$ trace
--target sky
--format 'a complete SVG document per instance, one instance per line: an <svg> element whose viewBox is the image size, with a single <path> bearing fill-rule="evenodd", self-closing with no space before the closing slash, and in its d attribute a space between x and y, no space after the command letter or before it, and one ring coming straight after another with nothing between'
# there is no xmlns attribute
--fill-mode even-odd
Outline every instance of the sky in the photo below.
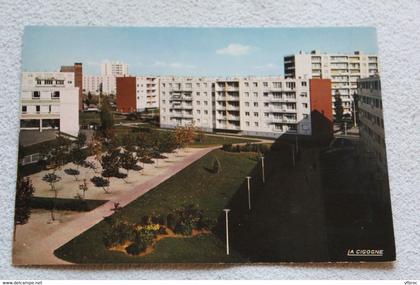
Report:
<svg viewBox="0 0 420 285"><path fill-rule="evenodd" d="M316 49L322 52L341 53L351 53L358 49L364 53L377 53L376 29L361 27L341 28L142 28L120 27L60 27L30 26L25 28L23 43L22 64L24 71L58 71L61 65L71 65L75 62L83 62L83 74L100 75L100 63L105 62L120 61L128 64L130 75L181 75L210 76L283 75L283 57L300 51L309 52Z"/></svg>

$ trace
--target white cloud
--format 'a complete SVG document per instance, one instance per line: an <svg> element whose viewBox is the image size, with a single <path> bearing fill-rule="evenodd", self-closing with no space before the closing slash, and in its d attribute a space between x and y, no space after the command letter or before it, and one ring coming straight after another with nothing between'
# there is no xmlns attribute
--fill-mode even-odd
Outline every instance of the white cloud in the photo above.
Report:
<svg viewBox="0 0 420 285"><path fill-rule="evenodd" d="M248 45L244 45L235 43L232 43L227 46L227 47L219 49L215 52L218 54L228 55L237 56L248 54L252 49L253 47Z"/></svg>
<svg viewBox="0 0 420 285"><path fill-rule="evenodd" d="M268 63L263 65L257 66L254 67L257 69L279 69L279 71L281 67L280 66L273 63Z"/></svg>
<svg viewBox="0 0 420 285"><path fill-rule="evenodd" d="M196 66L188 64L186 64L178 62L172 62L156 61L153 65L157 67L167 67L179 69L192 69L196 68Z"/></svg>

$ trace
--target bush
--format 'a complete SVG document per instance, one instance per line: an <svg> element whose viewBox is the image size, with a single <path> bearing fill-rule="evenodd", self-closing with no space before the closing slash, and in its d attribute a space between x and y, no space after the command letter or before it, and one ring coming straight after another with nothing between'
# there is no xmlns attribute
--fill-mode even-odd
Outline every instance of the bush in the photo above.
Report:
<svg viewBox="0 0 420 285"><path fill-rule="evenodd" d="M175 215L171 214L168 214L167 217L167 227L173 230L175 230L175 229L177 222Z"/></svg>
<svg viewBox="0 0 420 285"><path fill-rule="evenodd" d="M146 215L142 217L141 220L141 224L143 225L147 225L151 224L151 217L147 215Z"/></svg>
<svg viewBox="0 0 420 285"><path fill-rule="evenodd" d="M212 172L216 174L220 172L221 172L221 165L220 161L216 158L215 157L213 161Z"/></svg>
<svg viewBox="0 0 420 285"><path fill-rule="evenodd" d="M232 150L232 144L223 144L222 149L224 151L231 152Z"/></svg>
<svg viewBox="0 0 420 285"><path fill-rule="evenodd" d="M162 235L166 235L167 233L167 232L166 228L161 226L158 231L158 234Z"/></svg>
<svg viewBox="0 0 420 285"><path fill-rule="evenodd" d="M158 217L158 221L157 223L161 225L167 226L167 216L163 215L159 215Z"/></svg>
<svg viewBox="0 0 420 285"><path fill-rule="evenodd" d="M202 230L200 229L207 230L211 230L217 223L217 221L213 219L206 217L201 217L197 223L197 229Z"/></svg>
<svg viewBox="0 0 420 285"><path fill-rule="evenodd" d="M141 228L141 229L135 231L134 233L134 237L133 242L138 245L142 252L143 251L147 248L147 247L151 245L155 237L155 235L152 231Z"/></svg>
<svg viewBox="0 0 420 285"><path fill-rule="evenodd" d="M144 248L143 248L141 244L135 243L133 243L131 244L125 248L126 252L131 255L138 255L146 249Z"/></svg>
<svg viewBox="0 0 420 285"><path fill-rule="evenodd" d="M177 224L174 230L175 233L183 235L188 236L192 234L193 227L191 223L190 223L181 222Z"/></svg>
<svg viewBox="0 0 420 285"><path fill-rule="evenodd" d="M124 221L117 220L112 222L111 227L108 231L104 233L103 241L106 247L108 248L125 243L127 241L132 239L133 237L133 232L132 225L131 225Z"/></svg>

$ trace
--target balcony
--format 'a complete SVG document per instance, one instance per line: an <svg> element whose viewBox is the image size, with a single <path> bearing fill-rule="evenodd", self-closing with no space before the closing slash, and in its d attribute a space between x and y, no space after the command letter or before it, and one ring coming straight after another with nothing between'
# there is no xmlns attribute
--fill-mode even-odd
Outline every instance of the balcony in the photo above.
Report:
<svg viewBox="0 0 420 285"><path fill-rule="evenodd" d="M180 118L191 119L193 118L193 114L185 113L174 113L169 116L172 118Z"/></svg>

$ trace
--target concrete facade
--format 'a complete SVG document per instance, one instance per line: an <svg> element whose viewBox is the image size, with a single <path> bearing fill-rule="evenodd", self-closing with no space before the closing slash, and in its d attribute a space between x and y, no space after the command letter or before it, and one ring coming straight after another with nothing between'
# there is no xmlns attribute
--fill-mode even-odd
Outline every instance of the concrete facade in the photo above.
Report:
<svg viewBox="0 0 420 285"><path fill-rule="evenodd" d="M137 77L131 76L125 77L117 77L116 80L117 107L117 111L124 113L136 112L140 112L149 109L157 109L159 106L159 77L141 76Z"/></svg>
<svg viewBox="0 0 420 285"><path fill-rule="evenodd" d="M72 66L61 66L60 71L61 72L69 72L74 73L74 86L78 88L79 88L79 110L83 110L83 68L82 63L74 63L74 65Z"/></svg>
<svg viewBox="0 0 420 285"><path fill-rule="evenodd" d="M311 78L316 79L320 78L325 79L331 79L332 83L332 96L339 92L342 102L343 110L343 114L352 115L353 109L353 95L357 92L357 79L368 77L374 75L379 74L379 65L377 55L371 54L366 54L356 51L352 54L335 54L323 53L315 50L308 53L301 52L293 55L284 56L284 71L285 77L292 78L298 78L307 79ZM334 98L332 98L332 104L334 104ZM334 105L332 107L334 114Z"/></svg>
<svg viewBox="0 0 420 285"><path fill-rule="evenodd" d="M45 129L58 129L62 132L70 135L77 136L79 129L79 88L75 87L74 73L68 72L22 72L22 79L21 104L20 127L23 130L38 130L42 132Z"/></svg>
<svg viewBox="0 0 420 285"><path fill-rule="evenodd" d="M116 61L118 62L110 62L102 63L101 66L101 75L110 76L124 76L128 75L128 64L127 64L120 62Z"/></svg>
<svg viewBox="0 0 420 285"><path fill-rule="evenodd" d="M89 92L93 95L99 95L102 88L102 94L105 95L116 94L116 77L112 75L84 75L83 78L83 88L84 86L83 92L86 94L90 93Z"/></svg>
<svg viewBox="0 0 420 285"><path fill-rule="evenodd" d="M310 80L276 77L247 77L225 78L187 77L165 77L160 79L160 122L162 128L173 128L190 124L207 131L216 131L232 132L247 135L269 137L275 138L285 133L296 133L302 135L312 135L311 116L311 107ZM323 97L318 100L330 99L331 89L327 88L327 96L321 88L317 94L322 93ZM330 80L318 80L322 82L330 82ZM327 101L330 106L331 101Z"/></svg>
<svg viewBox="0 0 420 285"><path fill-rule="evenodd" d="M385 141L384 126L382 103L381 88L380 78L377 76L358 80L358 91L357 95L358 113L360 136L363 148L372 162L373 160L385 174L387 170L387 162Z"/></svg>

